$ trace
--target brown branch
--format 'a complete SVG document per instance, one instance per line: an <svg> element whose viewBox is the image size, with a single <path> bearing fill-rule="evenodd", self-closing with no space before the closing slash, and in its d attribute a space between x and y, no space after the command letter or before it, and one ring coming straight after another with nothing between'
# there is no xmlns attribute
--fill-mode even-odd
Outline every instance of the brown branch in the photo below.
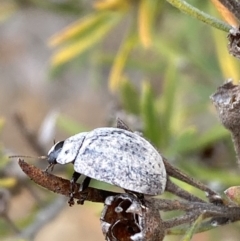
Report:
<svg viewBox="0 0 240 241"><path fill-rule="evenodd" d="M182 181L207 193L211 196L219 195L214 191L212 190L204 184L200 182L189 176L188 176L180 170L174 166L170 164L170 162L164 157L163 156L163 161L168 175Z"/></svg>
<svg viewBox="0 0 240 241"><path fill-rule="evenodd" d="M216 109L218 113L220 119L225 128L229 130L231 132L232 138L234 144L235 150L237 154L238 160L240 163L240 117L239 113L240 109L240 85L235 85L231 82L233 81L228 81L218 88L216 92L211 97L211 98Z"/></svg>
<svg viewBox="0 0 240 241"><path fill-rule="evenodd" d="M25 162L24 160L19 159L19 165L25 174L30 178L36 183L41 186L53 192L64 195L69 197L70 185L71 185L69 180L53 175ZM79 200L84 199L88 201L96 202L100 202L104 203L106 197L111 196L117 195L118 193L102 190L89 187L83 192L79 192L80 184L76 183L74 187L74 198L79 199Z"/></svg>
<svg viewBox="0 0 240 241"><path fill-rule="evenodd" d="M193 222L198 218L201 213L200 214L198 210L196 210L192 212L188 212L181 216L172 218L173 219L167 220L163 222L166 229L169 229L173 227L187 223Z"/></svg>
<svg viewBox="0 0 240 241"><path fill-rule="evenodd" d="M240 220L240 207L234 207L222 205L216 205L212 203L208 203L192 201L170 200L153 198L149 198L148 201L153 208L164 211L180 210L188 212L201 213L205 212L207 213L206 217L211 218L221 217L228 218L232 222ZM56 176L41 170L35 166L31 165L20 159L19 164L22 170L35 182L39 185L47 189L56 193L64 195L69 197L70 181L66 179ZM84 199L88 201L96 202L100 202L104 203L105 199L109 196L114 196L118 194L114 192L97 189L88 187L85 192L79 192L80 185L76 183L74 187L74 198L80 200Z"/></svg>
<svg viewBox="0 0 240 241"><path fill-rule="evenodd" d="M166 187L165 191L167 191L184 199L189 201L196 202L205 202L205 201L190 193L184 190L175 184L168 178L167 181Z"/></svg>

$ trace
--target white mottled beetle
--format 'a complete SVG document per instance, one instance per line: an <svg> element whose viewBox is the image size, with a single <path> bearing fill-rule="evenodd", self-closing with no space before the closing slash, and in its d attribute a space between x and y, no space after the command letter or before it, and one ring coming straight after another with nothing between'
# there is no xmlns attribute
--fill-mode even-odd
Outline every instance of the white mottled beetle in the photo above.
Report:
<svg viewBox="0 0 240 241"><path fill-rule="evenodd" d="M162 157L154 147L146 140L139 135L131 131L122 121L118 119L117 124L117 128L98 128L91 131L77 134L63 141L57 143L52 147L48 153L48 161L51 166L58 163L61 164L73 163L74 167L74 171L72 178L73 184L82 174L86 176L81 186L82 191L86 189L90 182L91 178L121 187L126 191L135 192L140 197L145 194L150 195L157 195L163 193L166 187L167 177L166 171Z"/></svg>

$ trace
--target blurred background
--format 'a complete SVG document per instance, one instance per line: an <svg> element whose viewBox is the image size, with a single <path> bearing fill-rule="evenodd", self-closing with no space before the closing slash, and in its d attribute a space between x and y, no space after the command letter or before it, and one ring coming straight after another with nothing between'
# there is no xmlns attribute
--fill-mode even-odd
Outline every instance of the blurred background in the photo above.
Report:
<svg viewBox="0 0 240 241"><path fill-rule="evenodd" d="M160 151L172 163L190 175L202 181L221 194L228 186L238 185L239 171L230 135L220 124L209 98L223 82L229 78L238 81L240 72L239 64L227 51L227 33L213 28L180 12L165 1L147 0L63 1L30 0L6 1L0 0L0 167L0 240L53 240L64 241L87 240L95 241L104 240L101 230L99 219L102 205L91 203L80 206L69 207L66 198L45 191L29 180L17 165L17 159L8 160L7 155L46 155L54 140L59 141L79 132L103 126L115 126L116 117L123 119L132 129L141 131ZM232 224L218 229L195 235L193 240L239 240L239 224ZM192 5L213 16L220 18L213 1L188 0ZM68 178L72 177L72 165L55 168L54 174ZM43 169L48 165L45 161L29 158L27 161ZM205 195L181 183L182 188L201 196ZM93 182L94 187L113 188L101 183ZM168 236L163 240L181 240L181 237Z"/></svg>

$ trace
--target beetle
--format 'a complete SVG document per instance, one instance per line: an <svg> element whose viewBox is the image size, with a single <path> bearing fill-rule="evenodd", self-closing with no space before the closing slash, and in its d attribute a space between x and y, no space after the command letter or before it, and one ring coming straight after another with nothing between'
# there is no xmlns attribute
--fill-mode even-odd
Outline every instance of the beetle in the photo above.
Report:
<svg viewBox="0 0 240 241"><path fill-rule="evenodd" d="M154 148L152 144L138 134L133 132L119 119L117 121L117 128L109 127L98 128L88 132L84 132L77 134L57 143L49 150L47 158L50 167L56 164L62 164L73 163L74 168L74 172L72 176L71 183L75 183L81 175L85 176L81 186L81 191L84 191L89 185L91 178L121 187L127 192L131 192L137 194L140 198L144 195L157 195L163 193L166 187L167 177L166 171L162 157L158 151ZM73 193L73 186L70 195L70 199L72 200Z"/></svg>

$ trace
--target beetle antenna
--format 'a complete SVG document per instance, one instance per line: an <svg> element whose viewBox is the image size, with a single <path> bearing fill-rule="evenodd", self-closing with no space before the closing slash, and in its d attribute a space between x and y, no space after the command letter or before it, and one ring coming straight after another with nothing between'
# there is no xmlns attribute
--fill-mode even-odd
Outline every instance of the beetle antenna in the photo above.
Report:
<svg viewBox="0 0 240 241"><path fill-rule="evenodd" d="M12 158L34 158L41 159L45 159L48 157L46 156L39 156L37 157L25 155L12 155L7 157Z"/></svg>

